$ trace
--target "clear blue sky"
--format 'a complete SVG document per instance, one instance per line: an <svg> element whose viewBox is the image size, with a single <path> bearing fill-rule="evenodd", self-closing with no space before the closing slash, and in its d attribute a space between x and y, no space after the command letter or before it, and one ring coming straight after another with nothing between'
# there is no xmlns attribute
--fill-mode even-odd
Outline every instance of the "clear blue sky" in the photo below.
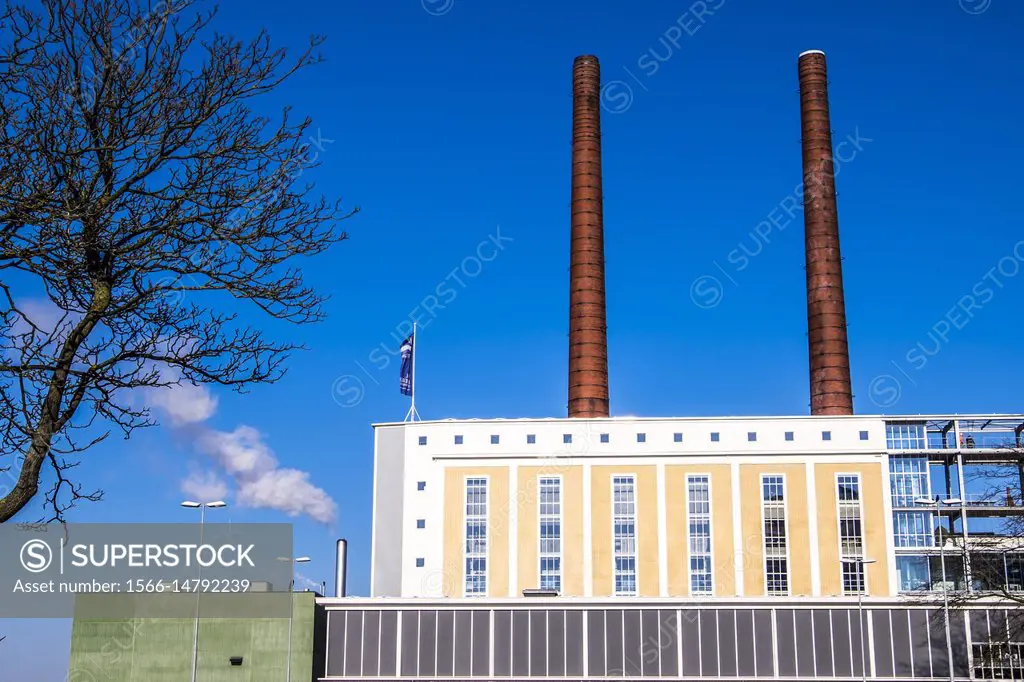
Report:
<svg viewBox="0 0 1024 682"><path fill-rule="evenodd" d="M504 249L476 275L447 280L457 295L429 321L419 338L418 403L423 418L563 416L566 402L571 66L577 54L598 54L605 82L622 81L612 92L603 120L611 402L614 416L807 414L808 402L802 213L758 242L755 226L772 216L801 180L796 58L803 49L823 49L828 55L835 143L859 131L861 150L848 147L837 179L856 408L859 413L1020 412L1023 262L1019 182L1024 136L1017 119L1024 106L1020 36L1024 6L1011 0L937 0L933 2L705 0L716 12L698 21L685 2L654 0L475 1L279 2L255 0L223 6L216 28L244 37L266 26L279 43L299 47L309 32L327 33L324 64L305 72L264 102L269 109L288 103L312 117L326 142L322 167L309 175L323 191L364 209L348 226L352 239L304 266L311 282L332 296L327 323L299 330L310 350L293 358L286 379L243 396L223 393L211 425L228 431L243 423L258 428L283 465L304 470L339 503L338 528L296 520L296 552L313 557L307 576L332 582L334 538L350 539L350 592L368 593L373 422L401 420L408 404L398 392L396 364L378 370L369 355L382 343L394 349L399 325L500 227ZM163 426L95 449L77 472L85 482L105 487L108 500L76 511L74 521L191 521L177 486L191 462L208 465L187 438ZM42 680L61 680L69 628L65 622L11 623L0 656L7 674L51 664ZM218 513L225 520L288 520L281 513L235 507ZM976 298L971 317L951 311L969 293ZM938 343L928 335L937 326L951 328ZM756 255L741 269L740 245Z"/></svg>

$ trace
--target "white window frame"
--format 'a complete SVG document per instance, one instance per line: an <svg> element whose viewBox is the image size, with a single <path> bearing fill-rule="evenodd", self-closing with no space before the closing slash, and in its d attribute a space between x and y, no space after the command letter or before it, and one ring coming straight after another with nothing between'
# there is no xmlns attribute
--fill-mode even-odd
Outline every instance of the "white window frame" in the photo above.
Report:
<svg viewBox="0 0 1024 682"><path fill-rule="evenodd" d="M930 476L930 468L927 458L914 454L891 454L888 458L889 480L893 522L893 542L897 549L917 549L935 547L935 518L928 508L917 507L915 499L923 498L932 499ZM920 520L921 533L908 532L911 526L916 525L916 520ZM907 470L914 463L924 466L921 471ZM907 529L905 533L902 521L906 521ZM905 493L909 482L910 494Z"/></svg>
<svg viewBox="0 0 1024 682"><path fill-rule="evenodd" d="M489 475L466 475L463 479L462 509L463 513L462 534L462 566L463 570L462 583L462 592L464 597L486 597L490 589L490 583L489 576L491 564L490 555L491 544L490 529L490 518L491 488ZM481 558L478 554L471 554L467 551L468 537L468 524L471 518L467 512L470 480L483 480L485 494L483 518L484 522L486 550L481 557L485 560L484 579L484 591L480 593L468 591L468 584L469 574L467 570L467 560L471 558ZM473 516L472 520L478 520L479 516Z"/></svg>
<svg viewBox="0 0 1024 682"><path fill-rule="evenodd" d="M788 480L785 473L762 473L760 477L761 517L762 543L764 558L763 565L765 594L769 596L789 596L792 592L792 566L790 554L791 538L790 532L788 500L789 499ZM768 553L767 538L765 531L766 513L766 502L764 498L764 489L765 479L770 477L775 478L781 478L783 495L782 507L783 517L783 528L785 547L786 575L786 593L773 592L769 591L768 567L769 557ZM772 558L781 558L774 555Z"/></svg>
<svg viewBox="0 0 1024 682"><path fill-rule="evenodd" d="M840 588L840 594L844 596L856 595L858 592L847 592L843 578L844 559L858 558L857 556L845 556L843 550L842 520L841 509L843 502L839 497L839 480L843 477L855 477L857 482L858 498L858 512L860 524L861 551L859 558L866 560L866 545L867 541L865 529L863 476L861 472L837 472L834 477L833 490L836 497L838 548ZM861 594L868 595L869 591L867 564L861 563L860 567L863 575L863 589Z"/></svg>
<svg viewBox="0 0 1024 682"><path fill-rule="evenodd" d="M557 558L559 567L557 572L558 584L558 593L562 591L564 559L564 478L560 475L539 475L537 480L538 530L537 544L538 548L538 587L544 590L543 577L543 563L545 558ZM559 549L558 553L543 552L542 531L545 520L554 520L557 519L559 531L558 539ZM558 515L545 515L543 511L542 492L547 481L557 481L558 501Z"/></svg>
<svg viewBox="0 0 1024 682"><path fill-rule="evenodd" d="M889 452L908 452L919 451L928 449L928 432L925 423L914 423L899 422L886 424L886 447ZM918 438L917 434L912 435L913 429L920 429ZM915 441L920 445L910 446L906 445Z"/></svg>
<svg viewBox="0 0 1024 682"><path fill-rule="evenodd" d="M611 508L611 540L612 596L619 597L634 597L639 595L639 525L638 502L638 476L634 473L613 473L610 478ZM632 492L633 551L632 555L634 582L636 589L632 592L617 592L616 579L618 574L616 568L616 558L630 558L628 554L618 554L615 548L616 532L615 493L616 479L628 478L631 482Z"/></svg>
<svg viewBox="0 0 1024 682"><path fill-rule="evenodd" d="M713 502L713 478L710 473L701 473L695 472L686 474L684 480L684 502L685 514L684 519L686 527L686 562L687 592L692 596L715 596L717 588L715 570L714 525ZM691 560L693 556L691 549L690 521L691 517L690 506L690 478L706 478L708 490L708 522L710 551L708 555L709 559L711 582L711 592L694 592L693 589Z"/></svg>
<svg viewBox="0 0 1024 682"><path fill-rule="evenodd" d="M931 499L930 468L927 457L912 455L897 454L888 456L888 463L890 491L892 499L892 507L902 509L918 509L913 500L923 497ZM919 471L907 470L906 467L912 463L923 463L923 469ZM911 491L908 496L905 492L907 480L909 481Z"/></svg>

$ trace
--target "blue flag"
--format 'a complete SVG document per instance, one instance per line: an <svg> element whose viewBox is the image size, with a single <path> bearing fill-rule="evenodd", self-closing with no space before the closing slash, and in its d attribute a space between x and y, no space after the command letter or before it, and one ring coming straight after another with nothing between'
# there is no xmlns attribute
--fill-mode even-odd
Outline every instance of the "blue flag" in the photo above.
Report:
<svg viewBox="0 0 1024 682"><path fill-rule="evenodd" d="M400 348L401 358L402 362L400 372L400 390L403 395L412 396L413 392L413 352L414 336L410 335L402 344Z"/></svg>

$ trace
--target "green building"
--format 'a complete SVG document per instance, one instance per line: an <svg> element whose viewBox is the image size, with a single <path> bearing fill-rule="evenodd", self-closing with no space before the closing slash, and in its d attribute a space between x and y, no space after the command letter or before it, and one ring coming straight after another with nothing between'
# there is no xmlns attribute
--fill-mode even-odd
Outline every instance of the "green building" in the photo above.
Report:
<svg viewBox="0 0 1024 682"><path fill-rule="evenodd" d="M316 605L316 592L292 592L292 618L243 617L227 618L205 617L198 619L198 636L195 617L151 617L101 618L92 613L102 600L109 605L111 599L121 599L123 595L78 595L72 631L69 680L76 682L191 682L194 650L196 653L196 682L313 682L323 676L325 615L322 608ZM127 600L148 615L154 613L154 603L172 601L181 607L188 595L154 595L128 595ZM171 608L168 613L183 610Z"/></svg>

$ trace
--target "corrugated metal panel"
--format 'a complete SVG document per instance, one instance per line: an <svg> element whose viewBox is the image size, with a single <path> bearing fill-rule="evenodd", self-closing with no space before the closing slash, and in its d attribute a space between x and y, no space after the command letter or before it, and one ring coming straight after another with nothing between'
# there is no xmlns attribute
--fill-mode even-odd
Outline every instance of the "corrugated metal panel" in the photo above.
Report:
<svg viewBox="0 0 1024 682"><path fill-rule="evenodd" d="M583 644L585 633L583 625L584 615L580 610L566 611L566 676L582 676L584 671L583 650Z"/></svg>
<svg viewBox="0 0 1024 682"><path fill-rule="evenodd" d="M361 657L362 661L361 676L377 676L379 672L380 640L380 612L365 611L363 625L363 643Z"/></svg>
<svg viewBox="0 0 1024 682"><path fill-rule="evenodd" d="M776 655L780 677L829 677L853 680L861 676L861 638L856 609L691 609L684 612L667 609L593 609L502 609L492 614L486 609L402 611L401 666L396 666L399 612L388 610L329 611L327 675L354 678L401 676L410 679L485 678L491 675L507 678L582 677L585 634L590 677L631 678L678 677L678 647L682 646L683 676L739 678L774 677ZM945 633L939 612L919 609L893 609L891 622L889 610L867 609L874 632L874 658L878 677L944 678L949 675L945 660ZM966 648L963 615L955 612L951 625L957 675L967 674ZM254 630L252 647L234 646L254 663L279 644L271 631ZM974 627L988 632L988 619L976 612ZM1005 628L1006 612L994 611L994 620ZM233 642L239 637L222 633Z"/></svg>
<svg viewBox="0 0 1024 682"><path fill-rule="evenodd" d="M602 609L585 612L588 649L588 669L590 676L602 676L606 674L605 651L605 613Z"/></svg>
<svg viewBox="0 0 1024 682"><path fill-rule="evenodd" d="M679 628L680 619L677 611L664 610L659 612L660 630L660 664L661 668L660 673L662 677L675 677L679 675L678 666L678 648L681 635Z"/></svg>
<svg viewBox="0 0 1024 682"><path fill-rule="evenodd" d="M738 675L743 676L753 676L757 674L756 661L754 622L754 613L749 610L738 610L736 614L736 639Z"/></svg>
<svg viewBox="0 0 1024 682"><path fill-rule="evenodd" d="M392 676L396 674L398 614L392 611L386 611L381 614L381 632L379 660L380 660L379 672L380 676Z"/></svg>
<svg viewBox="0 0 1024 682"><path fill-rule="evenodd" d="M825 677L833 677L833 657L835 653L832 646L831 619L830 610L815 610L812 615L814 635L813 639L815 662L815 669L818 676ZM798 647L803 643L798 639Z"/></svg>
<svg viewBox="0 0 1024 682"><path fill-rule="evenodd" d="M361 670L362 648L362 629L363 611L359 610L347 612L346 619L345 658L344 672L346 676L359 676Z"/></svg>
<svg viewBox="0 0 1024 682"><path fill-rule="evenodd" d="M850 611L843 609L831 610L831 621L832 637L831 647L833 651L834 673L836 677L851 677L853 673L853 648L850 633Z"/></svg>
<svg viewBox="0 0 1024 682"><path fill-rule="evenodd" d="M777 610L776 615L776 632L779 663L778 667L779 675L785 677L797 676L798 667L797 663L798 659L795 631L795 615L793 610Z"/></svg>
<svg viewBox="0 0 1024 682"><path fill-rule="evenodd" d="M660 673L659 662L663 655L659 618L659 612L654 610L646 610L641 613L640 634L642 638L640 646L639 656L641 665L641 675L650 677L657 677Z"/></svg>
<svg viewBox="0 0 1024 682"><path fill-rule="evenodd" d="M718 612L711 610L700 611L699 618L700 628L701 676L719 676L718 649Z"/></svg>
<svg viewBox="0 0 1024 682"><path fill-rule="evenodd" d="M548 658L547 645L548 638L547 627L547 611L538 610L530 612L529 649L529 676L534 677L542 677L547 676L547 662Z"/></svg>
<svg viewBox="0 0 1024 682"><path fill-rule="evenodd" d="M874 659L876 676L890 677L895 675L894 664L894 646L890 614L890 610L878 610L871 613L873 633Z"/></svg>
<svg viewBox="0 0 1024 682"><path fill-rule="evenodd" d="M418 667L419 665L419 676L432 677L436 675L437 618L439 612L432 610L420 611Z"/></svg>
<svg viewBox="0 0 1024 682"><path fill-rule="evenodd" d="M735 611L728 609L718 611L718 640L719 662L719 675L725 677L734 677L737 673L737 658L736 625Z"/></svg>
<svg viewBox="0 0 1024 682"><path fill-rule="evenodd" d="M756 675L769 677L774 675L774 665L775 647L773 643L772 612L767 610L759 610L754 612L755 647L756 651ZM795 674L795 660L792 647L792 643L790 640L789 652L790 660L793 661L792 667ZM790 619L789 632L789 637L792 641L792 623Z"/></svg>
<svg viewBox="0 0 1024 682"><path fill-rule="evenodd" d="M554 677L564 676L566 667L565 662L566 637L565 626L565 612L558 610L548 611L548 638L547 642L548 652L548 675Z"/></svg>
<svg viewBox="0 0 1024 682"><path fill-rule="evenodd" d="M473 646L472 661L473 675L480 677L489 675L491 660L491 644L490 640L491 628L491 613L487 611L473 611ZM499 640L495 639L495 653L496 657L504 651L507 657L510 648L507 643L503 646L497 645ZM511 622L507 618L506 623Z"/></svg>
<svg viewBox="0 0 1024 682"><path fill-rule="evenodd" d="M512 674L512 611L502 610L494 612L494 674L498 676L507 676ZM474 656L474 670L476 670L476 660Z"/></svg>
<svg viewBox="0 0 1024 682"><path fill-rule="evenodd" d="M631 678L643 675L642 660L642 613L638 610L626 610L623 614L623 673Z"/></svg>
<svg viewBox="0 0 1024 682"><path fill-rule="evenodd" d="M406 677L415 677L418 673L419 626L419 611L403 611L402 616L402 645L401 674Z"/></svg>
<svg viewBox="0 0 1024 682"><path fill-rule="evenodd" d="M455 649L454 676L469 676L473 674L472 659L474 642L473 637L473 611L460 611L455 614L455 630L454 639Z"/></svg>
<svg viewBox="0 0 1024 682"><path fill-rule="evenodd" d="M684 676L699 676L701 672L700 649L701 645L700 636L700 612L696 610L683 610L680 626L682 633L682 659Z"/></svg>
<svg viewBox="0 0 1024 682"><path fill-rule="evenodd" d="M439 611L437 622L437 640L436 665L437 675L441 677L449 677L454 675L455 647L455 611Z"/></svg>
<svg viewBox="0 0 1024 682"><path fill-rule="evenodd" d="M529 637L530 611L514 611L512 615L512 674L519 676L529 676Z"/></svg>

